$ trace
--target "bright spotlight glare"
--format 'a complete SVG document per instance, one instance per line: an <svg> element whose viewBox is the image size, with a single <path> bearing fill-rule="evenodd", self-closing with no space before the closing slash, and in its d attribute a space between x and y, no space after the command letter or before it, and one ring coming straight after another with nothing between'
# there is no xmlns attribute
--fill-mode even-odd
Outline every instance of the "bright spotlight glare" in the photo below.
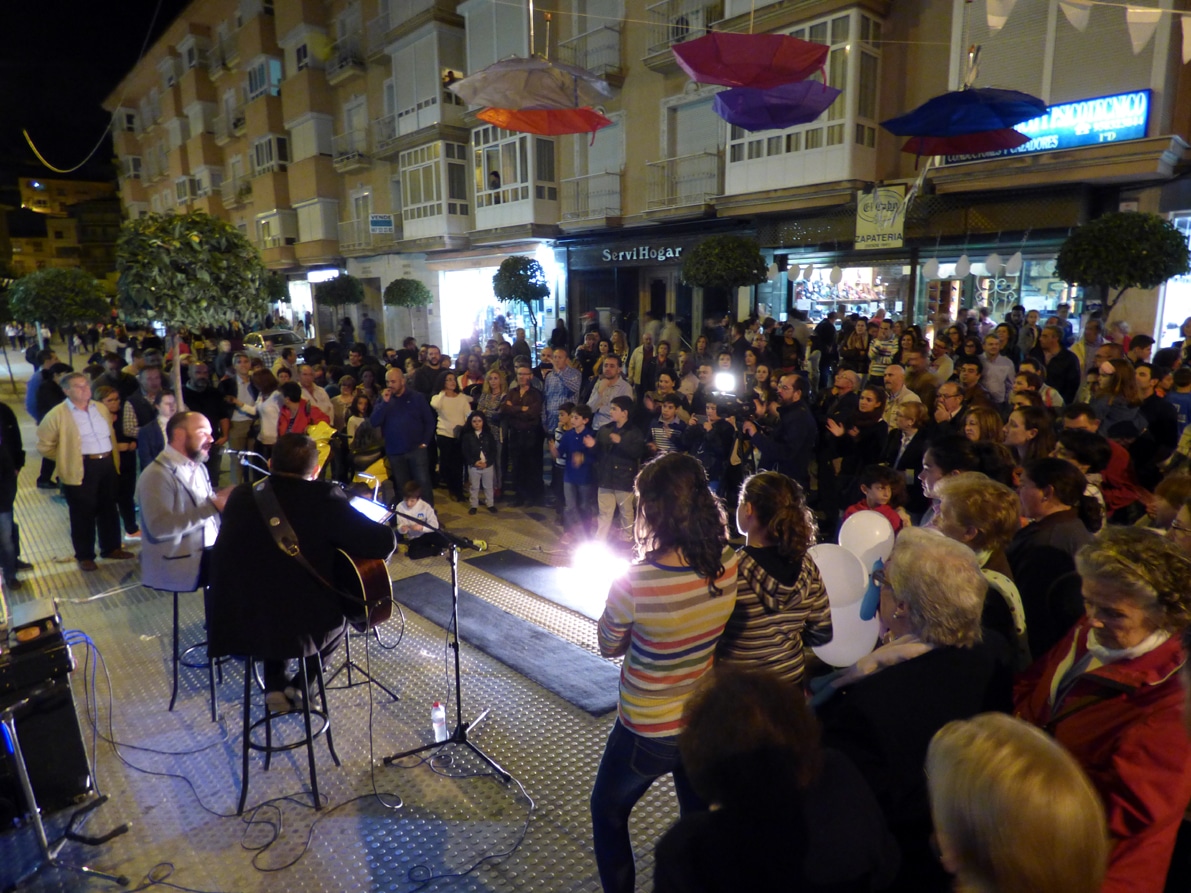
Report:
<svg viewBox="0 0 1191 893"><path fill-rule="evenodd" d="M596 541L588 541L577 547L573 553L570 571L570 582L572 589L584 602L594 607L602 605L607 601L607 596L613 582L624 575L629 570L630 562L624 555L613 550L603 543Z"/></svg>
<svg viewBox="0 0 1191 893"><path fill-rule="evenodd" d="M734 393L736 390L736 378L734 374L730 372L720 372L715 374L713 380L714 390L723 393Z"/></svg>

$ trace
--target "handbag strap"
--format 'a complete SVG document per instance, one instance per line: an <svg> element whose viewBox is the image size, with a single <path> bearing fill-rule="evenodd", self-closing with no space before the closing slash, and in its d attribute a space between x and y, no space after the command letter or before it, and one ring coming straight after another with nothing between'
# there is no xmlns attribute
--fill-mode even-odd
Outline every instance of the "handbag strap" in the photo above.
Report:
<svg viewBox="0 0 1191 893"><path fill-rule="evenodd" d="M264 519L268 530L274 541L281 551L298 562L300 566L326 589L340 597L356 603L367 604L364 600L352 594L344 592L337 586L326 579L302 554L297 536L284 512L268 477L251 486L256 504Z"/></svg>

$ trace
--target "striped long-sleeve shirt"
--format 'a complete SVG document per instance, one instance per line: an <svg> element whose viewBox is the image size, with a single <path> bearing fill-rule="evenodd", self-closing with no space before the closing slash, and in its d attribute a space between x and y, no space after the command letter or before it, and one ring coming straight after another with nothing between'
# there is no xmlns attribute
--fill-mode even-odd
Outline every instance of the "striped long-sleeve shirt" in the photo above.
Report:
<svg viewBox="0 0 1191 893"><path fill-rule="evenodd" d="M690 568L645 563L633 566L627 575L614 585L598 627L600 652L605 656L625 655L620 682L619 718L628 730L644 737L669 737L681 732L683 706L697 683L712 666L715 647L735 604L737 585L737 555L729 548L722 555L723 571L715 582L723 594L712 597L706 581Z"/></svg>
<svg viewBox="0 0 1191 893"><path fill-rule="evenodd" d="M788 681L799 684L803 679L805 660L803 644L822 645L832 639L832 624L827 592L817 566L808 555L793 566L779 558L775 548L756 549L747 547L740 554L737 603L717 648L717 661L772 671Z"/></svg>

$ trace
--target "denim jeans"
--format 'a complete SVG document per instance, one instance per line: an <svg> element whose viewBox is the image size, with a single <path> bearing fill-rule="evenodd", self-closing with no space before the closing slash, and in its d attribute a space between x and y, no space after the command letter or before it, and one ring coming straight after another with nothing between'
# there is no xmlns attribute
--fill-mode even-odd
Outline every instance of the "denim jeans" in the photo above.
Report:
<svg viewBox="0 0 1191 893"><path fill-rule="evenodd" d="M677 737L646 738L629 731L617 719L611 730L597 774L590 801L592 815L594 853L604 893L633 893L635 886L635 865L628 825L631 809L657 778L672 772L681 815L702 810L707 807L693 791L679 761Z"/></svg>
<svg viewBox="0 0 1191 893"><path fill-rule="evenodd" d="M428 449L424 447L417 447L407 453L389 455L390 478L395 488L395 499L399 502L404 499L403 488L406 482L412 478L418 483L422 491L421 498L433 507L434 503L433 485L431 481Z"/></svg>
<svg viewBox="0 0 1191 893"><path fill-rule="evenodd" d="M595 484L573 484L564 482L563 487L566 508L565 513L567 531L585 536L590 533L590 522L595 517L597 500L596 488Z"/></svg>

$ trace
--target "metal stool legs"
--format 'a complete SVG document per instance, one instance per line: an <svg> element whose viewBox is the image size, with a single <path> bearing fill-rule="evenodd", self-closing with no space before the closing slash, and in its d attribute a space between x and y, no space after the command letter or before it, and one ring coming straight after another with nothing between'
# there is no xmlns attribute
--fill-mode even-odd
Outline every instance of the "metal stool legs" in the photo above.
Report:
<svg viewBox="0 0 1191 893"><path fill-rule="evenodd" d="M172 712L175 706L178 692L179 665L200 669L204 664L187 664L184 659L190 652L206 646L206 641L197 643L180 653L179 648L179 591L172 592L173 603L172 650L172 689L168 710ZM215 684L216 671L222 683L222 667L218 659L212 659L208 653L205 665L208 671L209 683L211 718L213 722L218 720L216 707Z"/></svg>
<svg viewBox="0 0 1191 893"><path fill-rule="evenodd" d="M272 714L266 706L264 718L253 722L251 718L251 702L254 659L250 656L245 659L245 681L243 715L242 772L241 790L237 814L242 814L246 804L249 780L249 750L258 750L265 754L264 771L270 767L272 753L306 746L311 786L315 810L321 809L314 752L314 738L325 734L329 752L335 765L340 767L341 763L334 747L321 657L317 655L315 680L318 686L320 709L311 709L310 681L305 658L299 659L303 695L301 708ZM305 736L293 743L273 745L272 737L272 719L298 712L302 713ZM264 726L265 744L258 744L252 740L252 730ZM322 719L322 727L315 730L311 721L312 714Z"/></svg>

